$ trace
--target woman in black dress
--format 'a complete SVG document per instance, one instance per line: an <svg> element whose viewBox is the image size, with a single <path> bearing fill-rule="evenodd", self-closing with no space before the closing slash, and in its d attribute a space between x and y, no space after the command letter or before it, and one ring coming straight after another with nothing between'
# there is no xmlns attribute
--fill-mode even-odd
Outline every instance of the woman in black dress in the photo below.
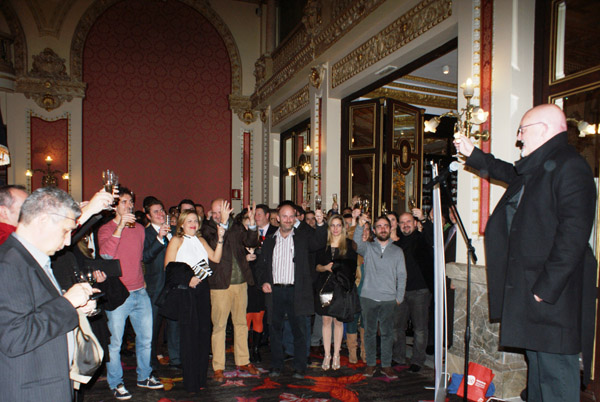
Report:
<svg viewBox="0 0 600 402"><path fill-rule="evenodd" d="M340 369L340 352L344 328L341 320L329 311L329 306L322 307L319 297L320 289L333 289L334 285L349 287L355 287L357 256L353 240L347 239L343 216L334 214L328 221L328 234L327 247L317 253L317 269L319 273L315 304L316 312L322 316L323 322L322 330L325 355L322 365L323 370L327 370L331 367L335 370ZM334 327L334 345L333 362L331 352L331 325L333 321Z"/></svg>

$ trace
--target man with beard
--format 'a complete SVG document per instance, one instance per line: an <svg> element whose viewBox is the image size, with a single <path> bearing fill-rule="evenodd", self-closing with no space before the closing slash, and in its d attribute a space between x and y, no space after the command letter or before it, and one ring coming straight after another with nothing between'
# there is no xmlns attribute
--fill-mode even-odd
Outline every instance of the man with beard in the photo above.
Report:
<svg viewBox="0 0 600 402"><path fill-rule="evenodd" d="M362 234L366 218L363 214L359 220L359 225L355 230L353 239L357 246L357 252L364 257L364 278L360 296L360 300L365 331L365 342L367 365L364 375L371 378L375 372L377 352L376 340L378 325L381 337L381 359L382 373L390 379L398 378L391 366L394 335L393 331L394 313L403 300L406 282L406 271L404 255L401 249L390 241L390 220L385 216L380 216L375 221L375 229L376 239L373 243L363 241Z"/></svg>
<svg viewBox="0 0 600 402"><path fill-rule="evenodd" d="M406 332L409 316L412 322L414 334L413 351L409 371L418 372L424 364L426 357L426 351L428 336L428 326L429 306L433 289L433 249L428 240L432 241L431 228L431 222L425 222L423 232L417 231L417 223L413 214L407 212L400 215L399 224L401 232L400 238L394 244L402 248L406 261L407 276L405 298L398 308L394 325L394 349L393 358L397 363L406 364Z"/></svg>

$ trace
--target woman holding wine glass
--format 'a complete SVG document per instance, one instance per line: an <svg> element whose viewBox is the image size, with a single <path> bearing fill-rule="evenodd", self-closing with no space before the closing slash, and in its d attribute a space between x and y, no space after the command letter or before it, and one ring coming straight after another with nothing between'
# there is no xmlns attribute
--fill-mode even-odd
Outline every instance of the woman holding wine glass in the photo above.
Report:
<svg viewBox="0 0 600 402"><path fill-rule="evenodd" d="M327 247L316 253L317 269L319 273L317 290L323 289L329 286L334 282L343 282L355 288L357 260L357 254L354 249L353 241L347 238L344 220L341 215L333 215L328 222L328 232ZM325 355L322 365L323 370L327 370L331 367L335 370L340 369L340 352L344 329L343 322L332 316L329 311L329 306L323 306L320 301L319 292L316 293L315 312L322 316L322 332ZM334 327L334 348L333 357L331 353L331 325L333 321Z"/></svg>
<svg viewBox="0 0 600 402"><path fill-rule="evenodd" d="M180 343L183 372L183 380L185 389L190 392L197 392L206 385L210 349L211 321L210 290L207 280L200 279L200 274L196 275L192 267L207 266L209 260L216 263L220 262L223 248L225 230L219 225L218 234L218 243L214 250L210 247L205 239L200 236L199 231L200 226L198 216L194 210L184 210L178 217L175 236L170 241L166 251L165 262L167 273L166 287L170 285L175 285L179 294L178 300L180 304L177 308L180 327ZM232 210L226 200L222 204L223 218L227 219ZM177 276L184 279L178 283L172 283L175 270L184 271L182 275ZM174 262L188 264L168 264Z"/></svg>

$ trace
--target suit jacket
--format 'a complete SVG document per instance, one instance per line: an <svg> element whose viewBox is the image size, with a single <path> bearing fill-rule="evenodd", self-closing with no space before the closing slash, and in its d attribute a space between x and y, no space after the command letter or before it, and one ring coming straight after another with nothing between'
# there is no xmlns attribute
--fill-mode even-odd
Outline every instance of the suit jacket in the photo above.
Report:
<svg viewBox="0 0 600 402"><path fill-rule="evenodd" d="M72 386L69 377L70 364L68 358L67 333L78 325L78 314L69 301L61 296L38 263L18 240L11 235L0 248L0 381L1 399L8 401L47 401L66 402L71 401Z"/></svg>
<svg viewBox="0 0 600 402"><path fill-rule="evenodd" d="M302 230L294 229L294 307L296 315L310 315L314 314L312 277L311 266L309 256L309 252L315 252L322 248L326 247L327 231L327 226L323 225L314 229L310 228ZM262 251L257 260L257 268L259 287L266 283L273 285L273 252L276 242L276 235L265 239L262 246ZM267 306L272 306L272 294L266 294L266 300Z"/></svg>
<svg viewBox="0 0 600 402"><path fill-rule="evenodd" d="M143 260L145 267L145 272L144 277L146 284L146 289L153 305L164 286L165 282L165 273L164 264L166 249L168 245L168 240L166 236L163 239L163 243L159 242L157 238L158 233L150 223L145 229L145 235L143 255Z"/></svg>
<svg viewBox="0 0 600 402"><path fill-rule="evenodd" d="M588 251L588 241L595 214L595 185L590 167L574 148L568 145L566 132L557 135L514 165L498 160L489 154L485 154L476 148L468 159L467 164L481 171L488 171L489 177L509 184L486 226L485 236L490 312L490 319L501 319L500 345L561 354L578 354L582 349L582 323L594 321L594 296L584 298L582 294L595 294L595 264L589 264L584 257ZM534 294L542 298L543 302L535 302ZM591 268L593 272L590 277L586 271Z"/></svg>

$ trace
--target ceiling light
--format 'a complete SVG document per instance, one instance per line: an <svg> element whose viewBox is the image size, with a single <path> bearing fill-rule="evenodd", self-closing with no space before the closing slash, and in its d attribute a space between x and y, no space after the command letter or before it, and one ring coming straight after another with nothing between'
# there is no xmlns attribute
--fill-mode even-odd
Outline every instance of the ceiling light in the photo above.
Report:
<svg viewBox="0 0 600 402"><path fill-rule="evenodd" d="M449 65L445 65L442 67L442 71L444 75L448 75L450 71L450 69Z"/></svg>

